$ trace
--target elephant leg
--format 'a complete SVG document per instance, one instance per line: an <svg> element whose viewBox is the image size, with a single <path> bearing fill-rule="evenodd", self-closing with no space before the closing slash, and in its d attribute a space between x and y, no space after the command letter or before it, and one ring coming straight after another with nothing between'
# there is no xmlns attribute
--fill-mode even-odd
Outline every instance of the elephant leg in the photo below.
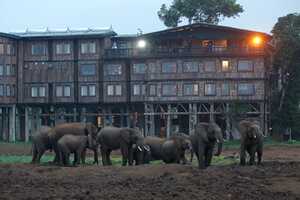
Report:
<svg viewBox="0 0 300 200"><path fill-rule="evenodd" d="M204 145L202 144L198 146L198 157L197 155L198 159L198 166L200 169L204 169L205 168L204 157L204 152L205 154L204 149Z"/></svg>
<svg viewBox="0 0 300 200"><path fill-rule="evenodd" d="M106 166L107 165L106 152L107 150L102 147L100 148L101 152L102 162L103 166Z"/></svg>
<svg viewBox="0 0 300 200"><path fill-rule="evenodd" d="M240 165L244 166L246 163L246 157L245 159L246 156L245 147L244 143L241 143L240 154Z"/></svg>
<svg viewBox="0 0 300 200"><path fill-rule="evenodd" d="M37 155L38 153L36 148L35 145L33 145L32 150L32 159L31 163L36 163L37 159Z"/></svg>
<svg viewBox="0 0 300 200"><path fill-rule="evenodd" d="M255 163L255 158L256 146L252 146L248 148L248 152L250 156L249 165L254 165Z"/></svg>
<svg viewBox="0 0 300 200"><path fill-rule="evenodd" d="M74 157L73 166L79 165L80 163L80 158L79 160L81 153L80 151L75 151L74 153Z"/></svg>
<svg viewBox="0 0 300 200"><path fill-rule="evenodd" d="M83 150L80 155L81 155L81 163L84 164L85 164L86 156L86 150Z"/></svg>
<svg viewBox="0 0 300 200"><path fill-rule="evenodd" d="M97 148L93 150L94 152L94 160L93 164L97 164L98 165L99 164L98 159L98 149Z"/></svg>
<svg viewBox="0 0 300 200"><path fill-rule="evenodd" d="M39 163L40 163L41 158L43 155L45 151L43 148L42 150L38 151L36 162Z"/></svg>
<svg viewBox="0 0 300 200"><path fill-rule="evenodd" d="M260 144L257 148L257 152L258 160L257 164L260 165L262 160L263 150L262 144L261 146Z"/></svg>
<svg viewBox="0 0 300 200"><path fill-rule="evenodd" d="M128 155L128 148L124 147L121 147L122 159L122 166L126 166L127 165Z"/></svg>
<svg viewBox="0 0 300 200"><path fill-rule="evenodd" d="M212 158L214 148L209 147L206 149L205 156L205 165L206 167L210 166Z"/></svg>
<svg viewBox="0 0 300 200"><path fill-rule="evenodd" d="M111 159L110 158L111 150L107 150L106 153L106 157L107 163L108 165L112 165Z"/></svg>
<svg viewBox="0 0 300 200"><path fill-rule="evenodd" d="M128 155L129 153L128 157L129 156L128 160L128 164L131 166L132 166L135 159L136 164L137 166L139 164L138 157L137 159L138 155L133 155L135 154L139 154L137 153L132 152L134 151L133 148L129 148L131 149L128 149Z"/></svg>
<svg viewBox="0 0 300 200"><path fill-rule="evenodd" d="M53 163L59 164L61 160L59 151L56 143L53 148L53 149L55 153L55 157Z"/></svg>
<svg viewBox="0 0 300 200"><path fill-rule="evenodd" d="M192 164L194 153L192 149L191 148L190 153L190 161Z"/></svg>

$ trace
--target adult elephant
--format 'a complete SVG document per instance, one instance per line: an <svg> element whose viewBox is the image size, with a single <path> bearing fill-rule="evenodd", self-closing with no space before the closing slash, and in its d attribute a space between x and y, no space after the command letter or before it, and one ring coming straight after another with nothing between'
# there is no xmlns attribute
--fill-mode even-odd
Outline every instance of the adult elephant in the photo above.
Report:
<svg viewBox="0 0 300 200"><path fill-rule="evenodd" d="M150 146L144 144L139 146L135 144L134 144L132 148L132 151L130 156L132 156L132 159L129 159L129 165L132 165L134 161L135 163L135 165L148 164L150 161L151 154L150 150Z"/></svg>
<svg viewBox="0 0 300 200"><path fill-rule="evenodd" d="M244 120L239 123L239 129L241 137L240 138L240 144L241 142L240 151L240 165L245 165L246 163L246 150L250 156L249 164L252 165L255 163L255 153L257 153L257 157L258 159L257 164L261 164L262 157L263 151L263 134L261 129L259 125L253 122L247 121L248 120Z"/></svg>
<svg viewBox="0 0 300 200"><path fill-rule="evenodd" d="M57 144L58 140L64 136L65 135L85 136L89 136L90 135L92 137L88 137L88 142L90 147L94 143L92 140L96 141L97 134L98 130L96 126L94 124L90 123L84 123L74 122L72 123L66 123L60 124L51 129L49 133L48 134L50 141L54 151L55 151L55 157L54 162L59 164L60 160L60 155L58 151ZM97 147L96 149L92 149L94 152L94 163L98 163L98 152Z"/></svg>
<svg viewBox="0 0 300 200"><path fill-rule="evenodd" d="M40 163L40 160L46 150L51 150L52 148L52 147L48 134L51 129L50 127L46 126L42 126L37 132L33 134L32 141L32 159L31 163Z"/></svg>
<svg viewBox="0 0 300 200"><path fill-rule="evenodd" d="M198 160L198 166L201 170L202 169L209 166L211 162L213 154L214 147L217 142L218 146L218 149L216 154L215 155L217 156L221 154L222 150L223 138L221 129L216 123L212 122L208 123L200 123L196 124L195 129L195 130L191 135L190 137L193 150L191 151L195 152L196 156Z"/></svg>
<svg viewBox="0 0 300 200"><path fill-rule="evenodd" d="M111 165L110 153L114 150L121 149L122 157L122 165L126 167L128 159L130 164L132 163L132 156L130 156L132 149L133 144L137 144L137 146L142 146L144 138L141 133L137 129L131 128L125 128L109 127L105 127L98 133L97 137L97 141L100 145L102 160L103 165Z"/></svg>

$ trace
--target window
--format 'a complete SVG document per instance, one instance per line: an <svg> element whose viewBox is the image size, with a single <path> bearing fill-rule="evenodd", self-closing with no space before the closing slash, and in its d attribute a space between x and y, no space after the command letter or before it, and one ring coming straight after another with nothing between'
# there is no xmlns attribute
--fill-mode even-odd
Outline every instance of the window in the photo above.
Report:
<svg viewBox="0 0 300 200"><path fill-rule="evenodd" d="M228 72L230 69L230 64L229 60L222 60L222 64L221 62L222 66L222 71L224 72Z"/></svg>
<svg viewBox="0 0 300 200"><path fill-rule="evenodd" d="M94 42L83 42L85 43L81 43L81 54L92 54L96 53L96 43Z"/></svg>
<svg viewBox="0 0 300 200"><path fill-rule="evenodd" d="M69 86L64 86L64 96L66 97L70 97L71 95L71 87Z"/></svg>
<svg viewBox="0 0 300 200"><path fill-rule="evenodd" d="M167 63L162 63L162 72L165 73L176 73L177 71L177 63L175 62L165 62Z"/></svg>
<svg viewBox="0 0 300 200"><path fill-rule="evenodd" d="M56 44L56 54L70 54L71 52L71 47L70 43L59 43L61 44Z"/></svg>
<svg viewBox="0 0 300 200"><path fill-rule="evenodd" d="M254 85L249 83L242 83L238 84L238 94L241 95L254 95L255 91Z"/></svg>
<svg viewBox="0 0 300 200"><path fill-rule="evenodd" d="M0 87L0 96L4 96L4 85L1 84Z"/></svg>
<svg viewBox="0 0 300 200"><path fill-rule="evenodd" d="M122 73L122 65L118 64L108 64L110 65L105 65L104 71L105 73L105 75L121 75Z"/></svg>
<svg viewBox="0 0 300 200"><path fill-rule="evenodd" d="M175 84L163 84L162 87L162 95L167 96L173 96L177 95L177 85Z"/></svg>
<svg viewBox="0 0 300 200"><path fill-rule="evenodd" d="M204 71L207 72L215 72L216 70L215 61L205 61L204 64Z"/></svg>
<svg viewBox="0 0 300 200"><path fill-rule="evenodd" d="M116 85L115 88L115 95L117 96L121 96L122 94L122 89L121 85Z"/></svg>
<svg viewBox="0 0 300 200"><path fill-rule="evenodd" d="M136 95L140 95L140 85L133 85L133 95L138 96Z"/></svg>
<svg viewBox="0 0 300 200"><path fill-rule="evenodd" d="M6 96L8 97L12 95L11 90L11 86L10 85L6 85Z"/></svg>
<svg viewBox="0 0 300 200"><path fill-rule="evenodd" d="M84 86L81 86L81 96L88 96L88 88L85 84Z"/></svg>
<svg viewBox="0 0 300 200"><path fill-rule="evenodd" d="M46 96L45 87L39 87L39 96L41 97L45 97Z"/></svg>
<svg viewBox="0 0 300 200"><path fill-rule="evenodd" d="M0 44L0 53L1 55L4 54L4 44Z"/></svg>
<svg viewBox="0 0 300 200"><path fill-rule="evenodd" d="M184 62L183 65L183 72L198 72L199 68L199 63L197 62Z"/></svg>
<svg viewBox="0 0 300 200"><path fill-rule="evenodd" d="M238 71L241 72L249 72L253 71L253 62L250 60L239 60L238 63Z"/></svg>
<svg viewBox="0 0 300 200"><path fill-rule="evenodd" d="M146 71L146 64L144 63L140 63L136 64L133 64L133 73L136 74L144 74Z"/></svg>
<svg viewBox="0 0 300 200"><path fill-rule="evenodd" d="M156 85L150 85L149 90L149 95L152 96L156 96Z"/></svg>
<svg viewBox="0 0 300 200"><path fill-rule="evenodd" d="M96 74L96 68L95 64L82 64L80 67L80 75L85 76L91 76Z"/></svg>
<svg viewBox="0 0 300 200"><path fill-rule="evenodd" d="M4 69L3 65L0 65L0 76L3 76L4 74Z"/></svg>
<svg viewBox="0 0 300 200"><path fill-rule="evenodd" d="M229 96L230 94L230 88L228 83L222 83L221 90L221 91L222 96Z"/></svg>
<svg viewBox="0 0 300 200"><path fill-rule="evenodd" d="M88 86L89 92L89 96L96 96L96 86L94 85L90 85Z"/></svg>
<svg viewBox="0 0 300 200"><path fill-rule="evenodd" d="M31 50L32 55L45 55L46 53L46 46L43 44L33 44Z"/></svg>
<svg viewBox="0 0 300 200"><path fill-rule="evenodd" d="M210 96L216 95L216 88L215 84L211 83L207 83L206 85L205 83L205 95Z"/></svg>
<svg viewBox="0 0 300 200"><path fill-rule="evenodd" d="M194 95L198 95L199 93L199 88L198 84L184 84L184 95L190 96Z"/></svg>
<svg viewBox="0 0 300 200"><path fill-rule="evenodd" d="M13 45L12 44L8 44L7 47L7 55L14 55L15 54L15 50Z"/></svg>
<svg viewBox="0 0 300 200"><path fill-rule="evenodd" d="M108 85L107 88L107 95L109 96L113 96L114 94L114 86L112 85Z"/></svg>
<svg viewBox="0 0 300 200"><path fill-rule="evenodd" d="M62 97L63 95L63 87L61 86L56 86L56 96L58 97Z"/></svg>
<svg viewBox="0 0 300 200"><path fill-rule="evenodd" d="M37 97L38 95L38 87L31 87L31 96L33 97Z"/></svg>
<svg viewBox="0 0 300 200"><path fill-rule="evenodd" d="M13 65L7 64L6 67L6 75L9 76L16 74L15 73L15 65Z"/></svg>

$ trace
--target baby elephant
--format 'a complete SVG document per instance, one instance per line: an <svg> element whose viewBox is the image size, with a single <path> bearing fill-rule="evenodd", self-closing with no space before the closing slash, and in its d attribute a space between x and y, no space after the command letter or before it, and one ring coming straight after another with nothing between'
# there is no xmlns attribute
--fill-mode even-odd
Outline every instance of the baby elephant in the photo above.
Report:
<svg viewBox="0 0 300 200"><path fill-rule="evenodd" d="M255 153L257 153L258 160L257 164L260 164L262 159L263 149L263 134L260 127L256 124L256 123L245 120L244 120L239 123L239 128L241 136L240 158L240 164L245 166L246 162L246 158L245 160L246 155L246 151L250 154L250 159L249 164L252 165L255 163Z"/></svg>
<svg viewBox="0 0 300 200"><path fill-rule="evenodd" d="M150 146L145 144L140 146L139 146L135 144L132 147L132 159L130 159L130 161L129 165L132 165L134 161L135 163L135 165L148 164L149 164L151 155L150 150Z"/></svg>
<svg viewBox="0 0 300 200"><path fill-rule="evenodd" d="M60 154L61 159L62 158L60 162L61 165L69 166L70 164L69 157L71 153L74 153L74 159L73 164L74 166L79 164L80 162L80 158L82 154L86 149L88 146L88 137L90 137L91 136L77 135L64 135L63 137L58 140L57 147Z"/></svg>

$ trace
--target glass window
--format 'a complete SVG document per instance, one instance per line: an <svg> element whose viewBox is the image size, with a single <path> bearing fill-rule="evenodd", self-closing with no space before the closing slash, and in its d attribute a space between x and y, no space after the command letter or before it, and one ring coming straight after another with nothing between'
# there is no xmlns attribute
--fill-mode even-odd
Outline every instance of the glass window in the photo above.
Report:
<svg viewBox="0 0 300 200"><path fill-rule="evenodd" d="M70 54L71 50L69 49L71 49L71 45L68 43L59 43L61 44L56 44L56 54Z"/></svg>
<svg viewBox="0 0 300 200"><path fill-rule="evenodd" d="M133 64L133 73L136 74L144 74L146 71L146 64L144 63L140 63L136 64Z"/></svg>
<svg viewBox="0 0 300 200"><path fill-rule="evenodd" d="M96 96L96 86L94 85L89 85L89 96Z"/></svg>
<svg viewBox="0 0 300 200"><path fill-rule="evenodd" d="M56 86L56 96L59 97L63 96L63 87L61 86Z"/></svg>
<svg viewBox="0 0 300 200"><path fill-rule="evenodd" d="M144 95L146 94L146 87L143 83L143 85L141 85L141 94Z"/></svg>
<svg viewBox="0 0 300 200"><path fill-rule="evenodd" d="M38 95L38 87L31 87L31 96L33 97L37 97Z"/></svg>
<svg viewBox="0 0 300 200"><path fill-rule="evenodd" d="M242 83L238 84L238 94L241 95L254 95L255 91L254 85L249 83Z"/></svg>
<svg viewBox="0 0 300 200"><path fill-rule="evenodd" d="M199 93L199 88L198 84L184 84L184 95L190 96L193 95L198 95Z"/></svg>
<svg viewBox="0 0 300 200"><path fill-rule="evenodd" d="M117 96L121 96L122 94L122 86L120 85L115 85L115 95Z"/></svg>
<svg viewBox="0 0 300 200"><path fill-rule="evenodd" d="M11 96L11 89L10 85L6 85L6 96L9 96L7 97Z"/></svg>
<svg viewBox="0 0 300 200"><path fill-rule="evenodd" d="M81 96L88 96L88 87L84 85L82 86L81 87Z"/></svg>
<svg viewBox="0 0 300 200"><path fill-rule="evenodd" d="M32 55L45 55L46 53L46 46L43 44L33 44L31 50Z"/></svg>
<svg viewBox="0 0 300 200"><path fill-rule="evenodd" d="M118 64L108 64L110 65L105 65L104 71L105 69L105 75L121 75L122 73L122 65Z"/></svg>
<svg viewBox="0 0 300 200"><path fill-rule="evenodd" d="M205 95L216 95L216 88L215 84L211 83L207 83L206 85L205 83Z"/></svg>
<svg viewBox="0 0 300 200"><path fill-rule="evenodd" d="M1 83L0 88L0 96L4 96L4 87Z"/></svg>
<svg viewBox="0 0 300 200"><path fill-rule="evenodd" d="M177 71L177 63L175 62L165 62L167 63L162 63L162 72L165 73L176 73Z"/></svg>
<svg viewBox="0 0 300 200"><path fill-rule="evenodd" d="M156 85L150 85L149 90L149 95L152 96L156 96Z"/></svg>
<svg viewBox="0 0 300 200"><path fill-rule="evenodd" d="M227 96L230 95L230 88L228 83L222 83L221 89L221 93L223 96Z"/></svg>
<svg viewBox="0 0 300 200"><path fill-rule="evenodd" d="M167 96L173 96L177 95L177 85L175 84L163 84L162 87L162 95Z"/></svg>
<svg viewBox="0 0 300 200"><path fill-rule="evenodd" d="M84 54L92 53L96 53L96 43L94 42L83 42L85 43L81 43L81 53Z"/></svg>
<svg viewBox="0 0 300 200"><path fill-rule="evenodd" d="M222 64L221 62L222 66L222 71L225 72L229 71L230 69L230 64L229 60L222 60Z"/></svg>
<svg viewBox="0 0 300 200"><path fill-rule="evenodd" d="M69 86L64 86L64 96L66 97L70 97L71 95L71 87Z"/></svg>
<svg viewBox="0 0 300 200"><path fill-rule="evenodd" d="M250 60L239 60L238 63L238 71L244 71L248 72L249 71L253 71L253 62Z"/></svg>
<svg viewBox="0 0 300 200"><path fill-rule="evenodd" d="M14 55L15 54L15 50L14 45L10 44L8 44L7 47L7 55Z"/></svg>
<svg viewBox="0 0 300 200"><path fill-rule="evenodd" d="M184 62L183 65L183 72L198 72L199 68L199 63L197 62Z"/></svg>
<svg viewBox="0 0 300 200"><path fill-rule="evenodd" d="M45 87L39 87L39 96L41 97L45 97L46 95Z"/></svg>
<svg viewBox="0 0 300 200"><path fill-rule="evenodd" d="M8 64L6 66L6 75L9 76L14 75L14 74L15 70L14 72L15 66L16 65L12 65Z"/></svg>
<svg viewBox="0 0 300 200"><path fill-rule="evenodd" d="M114 94L114 86L112 85L107 85L107 95L109 96L113 96Z"/></svg>
<svg viewBox="0 0 300 200"><path fill-rule="evenodd" d="M96 43L95 42L91 42L90 44L89 42L89 52L92 53L96 53Z"/></svg>
<svg viewBox="0 0 300 200"><path fill-rule="evenodd" d="M0 76L3 76L4 74L4 69L3 65L0 65Z"/></svg>
<svg viewBox="0 0 300 200"><path fill-rule="evenodd" d="M140 95L141 94L140 89L140 85L133 85L133 95Z"/></svg>
<svg viewBox="0 0 300 200"><path fill-rule="evenodd" d="M96 68L95 64L82 64L80 67L80 75L85 76L91 76L96 74Z"/></svg>
<svg viewBox="0 0 300 200"><path fill-rule="evenodd" d="M216 70L215 61L205 61L204 64L204 71L207 72L215 72Z"/></svg>
<svg viewBox="0 0 300 200"><path fill-rule="evenodd" d="M11 75L11 71L10 68L11 70L11 65L7 64L6 67L6 75L9 76Z"/></svg>
<svg viewBox="0 0 300 200"><path fill-rule="evenodd" d="M4 54L4 44L0 44L0 54Z"/></svg>

